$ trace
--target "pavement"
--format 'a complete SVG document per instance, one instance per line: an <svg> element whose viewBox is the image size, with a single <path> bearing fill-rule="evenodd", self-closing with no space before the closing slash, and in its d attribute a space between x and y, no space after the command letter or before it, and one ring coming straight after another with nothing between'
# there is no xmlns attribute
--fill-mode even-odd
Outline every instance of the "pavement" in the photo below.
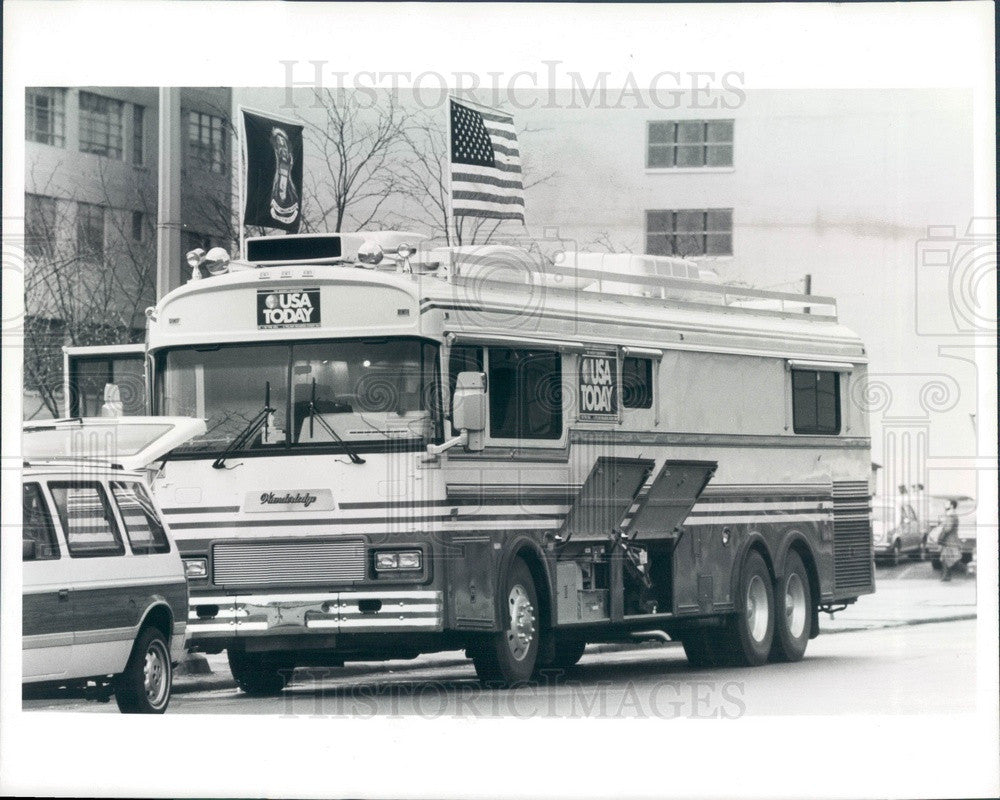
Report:
<svg viewBox="0 0 1000 800"><path fill-rule="evenodd" d="M856 603L832 615L820 613L821 635L972 619L976 619L976 579L972 572L956 573L951 582L942 582L927 562L914 562L896 567L876 568L876 594L862 596ZM173 693L189 693L235 687L225 652L215 655L196 654L180 664L175 673ZM362 677L377 674L389 675L419 669L445 668L469 663L462 650L420 655L416 659L358 663L350 663L337 670L338 678ZM656 640L632 643L588 645L587 653L615 652L677 645Z"/></svg>

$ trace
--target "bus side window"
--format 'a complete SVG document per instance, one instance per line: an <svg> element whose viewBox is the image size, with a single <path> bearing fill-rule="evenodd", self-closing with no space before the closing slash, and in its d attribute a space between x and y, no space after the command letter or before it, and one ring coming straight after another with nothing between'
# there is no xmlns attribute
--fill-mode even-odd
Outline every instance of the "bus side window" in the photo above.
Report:
<svg viewBox="0 0 1000 800"><path fill-rule="evenodd" d="M651 358L625 357L622 363L622 400L624 408L633 409L648 409L652 407L653 396L652 365Z"/></svg>

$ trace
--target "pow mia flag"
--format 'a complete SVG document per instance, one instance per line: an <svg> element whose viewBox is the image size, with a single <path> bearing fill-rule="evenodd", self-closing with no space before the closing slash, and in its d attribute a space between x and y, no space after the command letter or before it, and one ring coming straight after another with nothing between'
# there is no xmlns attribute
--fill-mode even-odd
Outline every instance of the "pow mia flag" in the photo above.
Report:
<svg viewBox="0 0 1000 800"><path fill-rule="evenodd" d="M265 116L242 109L246 155L245 177L246 199L243 224L279 228L291 233L297 233L301 222L303 160L303 126Z"/></svg>

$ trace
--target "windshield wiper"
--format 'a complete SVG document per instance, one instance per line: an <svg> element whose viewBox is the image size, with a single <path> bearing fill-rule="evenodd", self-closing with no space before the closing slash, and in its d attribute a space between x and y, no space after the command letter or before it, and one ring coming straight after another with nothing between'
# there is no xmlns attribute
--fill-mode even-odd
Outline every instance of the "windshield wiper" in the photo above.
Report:
<svg viewBox="0 0 1000 800"><path fill-rule="evenodd" d="M243 449L253 438L260 429L267 431L269 417L276 410L270 406L270 384L268 380L265 384L265 399L263 408L230 443L219 457L212 464L213 468L218 469L225 468L225 461L233 452Z"/></svg>
<svg viewBox="0 0 1000 800"><path fill-rule="evenodd" d="M314 421L318 420L320 424L328 434L340 444L352 462L356 464L364 464L365 460L359 456L357 452L326 422L321 414L317 419L315 406L316 400L316 378L312 379L310 402L308 407L309 413L309 428L310 440L314 435Z"/></svg>

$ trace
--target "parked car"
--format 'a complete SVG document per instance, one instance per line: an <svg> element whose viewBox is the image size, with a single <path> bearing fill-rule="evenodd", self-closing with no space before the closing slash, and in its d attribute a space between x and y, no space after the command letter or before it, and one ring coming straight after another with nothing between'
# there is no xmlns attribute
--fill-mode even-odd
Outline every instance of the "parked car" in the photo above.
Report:
<svg viewBox="0 0 1000 800"><path fill-rule="evenodd" d="M926 550L934 570L941 570L941 564L940 558L941 548L938 538L942 529L944 516L943 509L946 503L953 500L957 503L956 512L959 522L958 533L959 541L962 552L962 564L969 564L975 556L977 539L977 531L975 515L976 501L967 495L931 495L932 500L942 509L942 513L928 535Z"/></svg>
<svg viewBox="0 0 1000 800"><path fill-rule="evenodd" d="M23 683L89 687L95 695L114 695L120 711L130 713L163 713L169 704L174 661L184 650L188 595L182 560L151 494L143 468L205 429L205 421L186 418L121 418L59 420L25 424L23 440L23 626L22 647Z"/></svg>
<svg viewBox="0 0 1000 800"><path fill-rule="evenodd" d="M872 507L872 524L875 561L888 561L897 565L904 556L918 559L923 557L926 531L911 503L905 499L893 501L887 498L874 497Z"/></svg>

